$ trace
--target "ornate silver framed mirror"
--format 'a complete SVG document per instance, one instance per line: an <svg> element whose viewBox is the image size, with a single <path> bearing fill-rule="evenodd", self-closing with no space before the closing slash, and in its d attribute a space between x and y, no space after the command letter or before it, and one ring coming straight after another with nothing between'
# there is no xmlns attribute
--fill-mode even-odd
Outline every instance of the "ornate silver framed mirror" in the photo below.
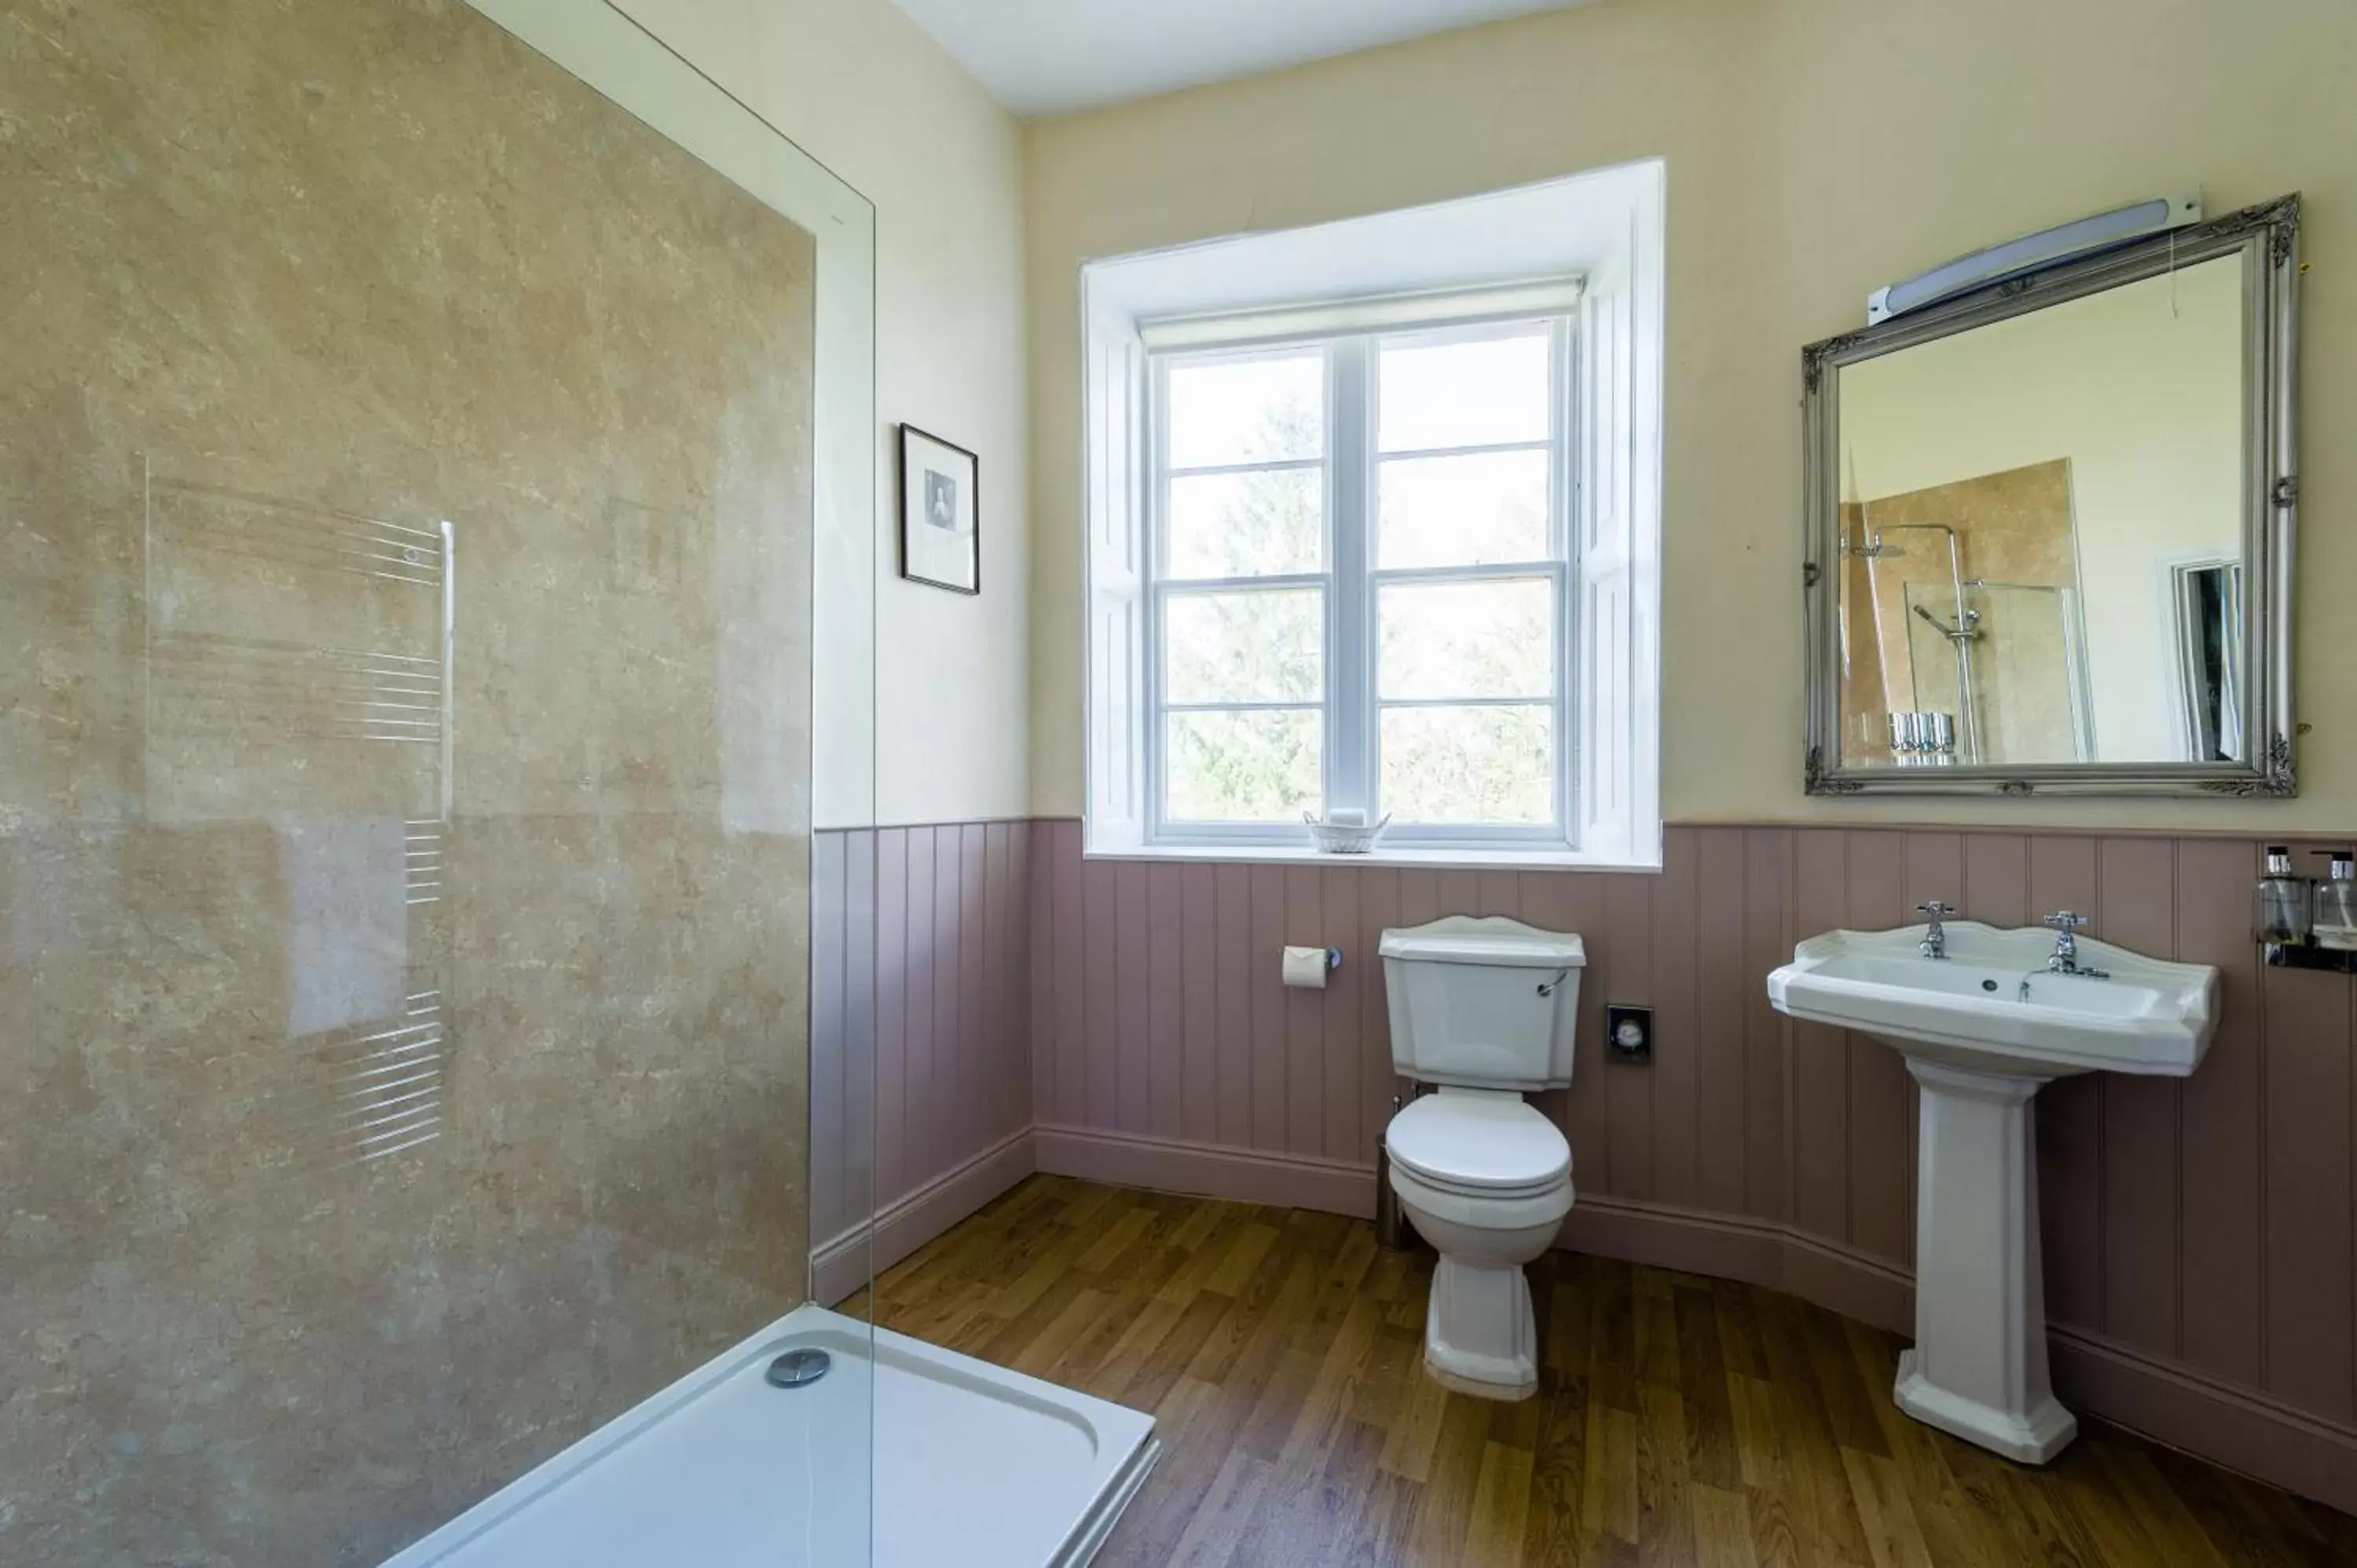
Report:
<svg viewBox="0 0 2357 1568"><path fill-rule="evenodd" d="M1870 792L2288 795L2294 792L2291 571L2298 484L2293 453L2298 199L2295 196L2037 272L1804 349L1807 707L1805 787L1811 794Z"/></svg>

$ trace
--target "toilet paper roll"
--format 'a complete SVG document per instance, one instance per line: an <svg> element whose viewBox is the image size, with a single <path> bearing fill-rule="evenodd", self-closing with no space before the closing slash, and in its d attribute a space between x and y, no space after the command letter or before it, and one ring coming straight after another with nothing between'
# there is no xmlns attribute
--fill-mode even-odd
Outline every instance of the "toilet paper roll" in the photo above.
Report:
<svg viewBox="0 0 2357 1568"><path fill-rule="evenodd" d="M1285 986L1322 990L1326 987L1329 965L1327 950L1321 947L1287 946L1283 950L1282 973Z"/></svg>

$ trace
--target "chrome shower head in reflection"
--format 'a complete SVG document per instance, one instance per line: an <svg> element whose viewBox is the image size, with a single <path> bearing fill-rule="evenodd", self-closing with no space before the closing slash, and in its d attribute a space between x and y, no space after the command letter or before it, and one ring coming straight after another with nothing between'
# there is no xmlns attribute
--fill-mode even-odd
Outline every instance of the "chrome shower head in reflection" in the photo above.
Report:
<svg viewBox="0 0 2357 1568"><path fill-rule="evenodd" d="M1963 611L1959 621L1953 625L1938 618L1926 607L1919 604L1911 607L1914 613L1932 627L1944 638L1959 642L1977 638L1981 634L1978 628L1981 614L1979 610L1967 608Z"/></svg>

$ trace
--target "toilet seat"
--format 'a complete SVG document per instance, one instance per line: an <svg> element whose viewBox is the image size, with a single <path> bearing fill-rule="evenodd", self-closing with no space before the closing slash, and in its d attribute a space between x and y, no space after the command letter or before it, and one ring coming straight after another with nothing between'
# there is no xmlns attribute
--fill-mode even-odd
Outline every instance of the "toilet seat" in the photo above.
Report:
<svg viewBox="0 0 2357 1568"><path fill-rule="evenodd" d="M1394 1165L1389 1174L1393 1189L1427 1241L1435 1238L1424 1222L1427 1217L1470 1231L1490 1234L1515 1232L1537 1226L1550 1233L1574 1206L1577 1195L1568 1174L1552 1185L1513 1194L1474 1193L1431 1184L1412 1171Z"/></svg>
<svg viewBox="0 0 2357 1568"><path fill-rule="evenodd" d="M1444 1090L1415 1100L1394 1117L1385 1133L1386 1148L1394 1169L1410 1176L1418 1186L1462 1197L1501 1201L1546 1196L1569 1186L1572 1151L1555 1123L1514 1093Z"/></svg>

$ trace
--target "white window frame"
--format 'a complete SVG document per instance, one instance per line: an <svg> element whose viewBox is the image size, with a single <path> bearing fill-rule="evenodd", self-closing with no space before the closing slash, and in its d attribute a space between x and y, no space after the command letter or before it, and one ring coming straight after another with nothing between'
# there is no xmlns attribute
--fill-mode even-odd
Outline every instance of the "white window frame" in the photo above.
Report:
<svg viewBox="0 0 2357 1568"><path fill-rule="evenodd" d="M1532 185L1296 229L1256 231L1082 263L1079 276L1081 617L1082 852L1091 858L1318 863L1307 831L1247 828L1241 837L1188 824L1184 841L1160 833L1147 771L1151 588L1146 552L1153 481L1150 359L1161 351L1403 330L1448 317L1462 324L1568 312L1573 317L1565 416L1571 467L1563 691L1573 720L1557 745L1567 820L1561 842L1450 833L1450 843L1387 835L1371 858L1380 865L1659 871L1662 862L1662 419L1665 351L1665 162L1645 157Z"/></svg>
<svg viewBox="0 0 2357 1568"><path fill-rule="evenodd" d="M1298 823L1171 821L1166 809L1165 718L1173 712L1299 711L1313 704L1289 702L1168 703L1160 690L1166 606L1174 596L1315 588L1324 596L1325 639L1320 693L1323 805L1357 807L1380 819L1381 720L1387 708L1546 705L1552 728L1551 820L1538 823L1393 823L1384 842L1394 848L1576 852L1579 771L1578 601L1576 527L1579 478L1576 459L1577 328L1576 285L1564 285L1547 310L1514 309L1491 291L1417 300L1340 327L1316 306L1243 319L1226 335L1211 323L1189 322L1178 344L1147 349L1141 512L1144 576L1142 761L1147 846L1296 846L1304 836ZM1317 572L1210 579L1168 577L1167 510L1172 478L1224 470L1168 467L1168 374L1174 366L1272 357L1318 349L1325 366L1324 451L1319 458L1224 466L1226 472L1318 468L1322 476L1322 568ZM1390 584L1489 582L1535 578L1548 582L1552 610L1551 690L1544 698L1381 699L1376 606ZM1527 561L1462 566L1383 568L1374 563L1376 481L1383 460L1544 449L1548 454L1549 499L1545 555ZM1550 429L1544 439L1384 454L1378 442L1380 357L1386 343L1477 340L1537 325L1548 330ZM1326 330L1271 333L1270 326L1315 323Z"/></svg>

